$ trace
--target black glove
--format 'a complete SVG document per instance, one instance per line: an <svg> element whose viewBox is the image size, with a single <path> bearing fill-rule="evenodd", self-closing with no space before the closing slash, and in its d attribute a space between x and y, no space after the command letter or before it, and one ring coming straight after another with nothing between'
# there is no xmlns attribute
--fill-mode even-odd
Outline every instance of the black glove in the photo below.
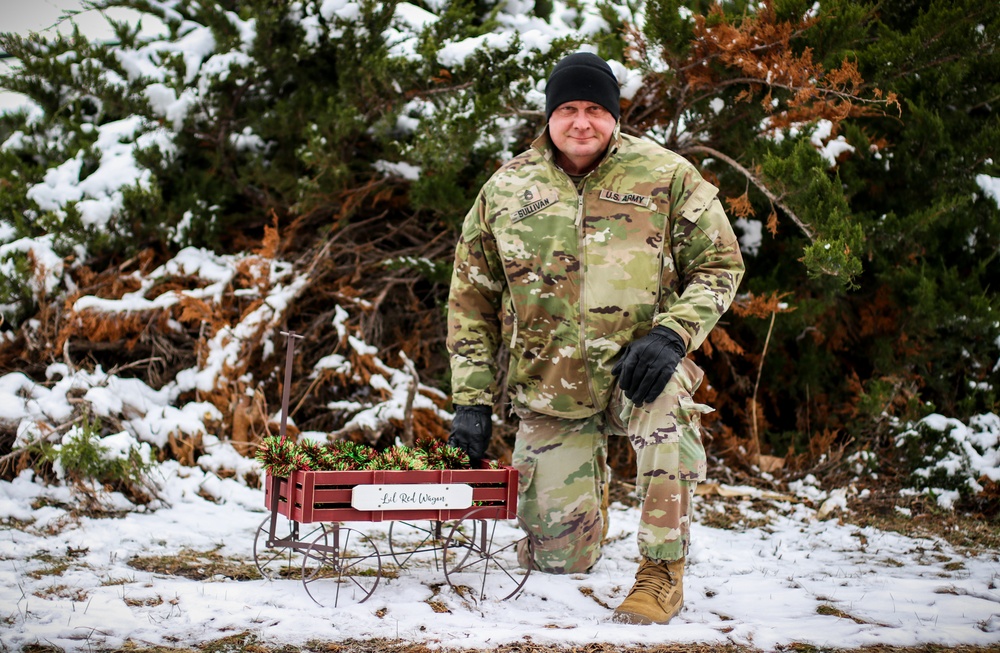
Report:
<svg viewBox="0 0 1000 653"><path fill-rule="evenodd" d="M677 333L666 327L657 325L646 335L629 344L624 353L612 369L612 373L619 377L618 382L626 397L639 405L655 400L663 390L675 371L678 364L686 355L686 348L682 339Z"/></svg>
<svg viewBox="0 0 1000 653"><path fill-rule="evenodd" d="M455 405L455 413L452 423L448 445L460 448L469 455L471 466L476 467L479 461L484 458L492 436L492 407L484 405L475 405L471 406Z"/></svg>

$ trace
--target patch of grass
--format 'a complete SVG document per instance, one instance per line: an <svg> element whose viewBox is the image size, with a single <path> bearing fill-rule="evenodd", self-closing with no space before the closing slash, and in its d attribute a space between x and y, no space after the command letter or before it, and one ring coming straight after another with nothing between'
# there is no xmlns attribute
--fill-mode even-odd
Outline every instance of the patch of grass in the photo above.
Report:
<svg viewBox="0 0 1000 653"><path fill-rule="evenodd" d="M66 599L75 602L82 602L87 600L89 596L88 592L81 588L75 588L60 584L55 584L44 589L33 592L33 595L43 599Z"/></svg>
<svg viewBox="0 0 1000 653"><path fill-rule="evenodd" d="M842 516L844 520L862 527L870 527L918 538L940 538L964 553L975 555L994 553L1000 549L1000 519L977 514L964 514L959 512L942 510L926 497L900 497L897 489L889 488L871 488L871 494L863 500L852 500L849 505L850 511ZM905 508L904 512L897 511L897 506Z"/></svg>
<svg viewBox="0 0 1000 653"><path fill-rule="evenodd" d="M29 644L25 644L21 649L21 653L64 653L64 649L60 647L46 643L45 644L39 643L33 643Z"/></svg>
<svg viewBox="0 0 1000 653"><path fill-rule="evenodd" d="M865 620L854 616L840 609L828 604L820 604L816 610L817 614L828 616L833 616L838 618L850 620L858 624L865 625L872 623Z"/></svg>
<svg viewBox="0 0 1000 653"><path fill-rule="evenodd" d="M103 653L131 653L195 653L194 649L186 648L172 648L164 646L155 646L141 645L131 640L127 640L118 649L100 651Z"/></svg>
<svg viewBox="0 0 1000 653"><path fill-rule="evenodd" d="M165 601L158 595L154 597L136 598L127 597L123 599L125 604L131 607L155 607L162 604Z"/></svg>
<svg viewBox="0 0 1000 653"><path fill-rule="evenodd" d="M429 587L432 591L432 596L425 601L431 608L434 613L451 613L451 611L444 602L436 598L440 595L441 589L445 586L442 582L437 584L433 584Z"/></svg>
<svg viewBox="0 0 1000 653"><path fill-rule="evenodd" d="M27 559L43 563L44 567L27 572L28 576L36 580L51 576L61 576L74 565L73 559L80 556L71 550L67 555L61 555L53 554L46 550L41 550ZM86 563L81 563L80 567L86 567Z"/></svg>
<svg viewBox="0 0 1000 653"><path fill-rule="evenodd" d="M613 609L613 607L595 595L592 588L586 587L580 587L579 590L581 594L590 598L597 603L603 607L607 609Z"/></svg>
<svg viewBox="0 0 1000 653"><path fill-rule="evenodd" d="M197 648L204 653L262 653L269 650L267 647L263 646L258 636L250 631L244 631L244 632L226 637L203 644Z"/></svg>
<svg viewBox="0 0 1000 653"><path fill-rule="evenodd" d="M13 530L23 531L27 531L34 522L34 520L26 521L14 518L5 518L0 520L0 525ZM5 556L0 556L0 560L6 560L11 558Z"/></svg>
<svg viewBox="0 0 1000 653"><path fill-rule="evenodd" d="M431 649L425 645L404 642L397 640L376 639L364 640L349 639L339 642L327 642L316 640L308 641L304 649L321 653L431 653Z"/></svg>
<svg viewBox="0 0 1000 653"><path fill-rule="evenodd" d="M228 560L215 550L204 552L186 548L171 555L137 556L128 561L129 566L140 571L182 577L194 580L208 580L218 577L239 581L256 580L261 578L259 571L251 561L241 560Z"/></svg>
<svg viewBox="0 0 1000 653"><path fill-rule="evenodd" d="M381 579L393 580L399 577L398 570L382 568L381 574L377 569L363 568L340 570L327 563L323 568L310 575L310 578L321 579L330 579L354 577L363 578L373 578L377 576Z"/></svg>
<svg viewBox="0 0 1000 653"><path fill-rule="evenodd" d="M39 580L47 576L61 576L68 570L70 566L69 562L60 562L58 563L54 563L44 568L33 570L27 573L28 576L36 580Z"/></svg>
<svg viewBox="0 0 1000 653"><path fill-rule="evenodd" d="M736 499L720 497L703 497L701 505L697 510L696 520L703 525L713 528L738 531L766 527L769 523L769 519L760 517L751 517L743 511L741 504L749 502L755 512L764 514L773 507L772 502L765 500L749 500L744 498Z"/></svg>
<svg viewBox="0 0 1000 653"><path fill-rule="evenodd" d="M60 501L50 497L43 497L45 496L33 499L30 505L31 505L32 510L39 510L46 507L53 507L59 509L69 511L74 507L68 503Z"/></svg>

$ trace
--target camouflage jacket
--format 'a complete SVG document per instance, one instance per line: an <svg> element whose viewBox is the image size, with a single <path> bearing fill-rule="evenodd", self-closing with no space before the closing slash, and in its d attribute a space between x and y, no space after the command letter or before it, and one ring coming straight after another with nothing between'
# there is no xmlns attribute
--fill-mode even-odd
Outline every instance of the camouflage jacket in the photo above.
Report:
<svg viewBox="0 0 1000 653"><path fill-rule="evenodd" d="M457 250L450 292L447 347L451 356L453 399L457 405L493 404L498 392L497 353L505 343L510 353L507 382L513 404L544 414L568 418L583 418L605 409L613 387L612 365L621 348L659 323L681 334L690 352L699 347L733 299L745 268L733 230L712 186L683 157L652 143L615 132L605 158L585 179L580 193L569 176L555 164L553 147L546 131L530 148L501 167L484 186L465 220Z"/></svg>

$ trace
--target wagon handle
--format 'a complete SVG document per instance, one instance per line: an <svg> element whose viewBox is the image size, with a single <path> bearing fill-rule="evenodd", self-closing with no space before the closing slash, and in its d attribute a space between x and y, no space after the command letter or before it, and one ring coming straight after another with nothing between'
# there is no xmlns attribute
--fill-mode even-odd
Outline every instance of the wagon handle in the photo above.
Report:
<svg viewBox="0 0 1000 653"><path fill-rule="evenodd" d="M280 429L280 442L284 444L287 433L287 421L295 344L295 340L304 337L290 330L279 332L287 337L284 383L282 394ZM279 542L283 542L284 538L280 539L276 537L277 529L277 520L279 512L281 478L276 476L270 476L271 514L269 520L269 526L266 543L268 547L274 546ZM291 511L289 510L289 518L292 524L288 539L294 543L298 541L298 523L291 519ZM289 478L290 488L291 492L291 478Z"/></svg>
<svg viewBox="0 0 1000 653"><path fill-rule="evenodd" d="M287 337L286 357L283 389L282 394L280 429L281 444L285 442L287 431L287 421L289 408L290 388L292 378L293 360L295 344L295 340L305 337L292 331L282 331L281 334Z"/></svg>

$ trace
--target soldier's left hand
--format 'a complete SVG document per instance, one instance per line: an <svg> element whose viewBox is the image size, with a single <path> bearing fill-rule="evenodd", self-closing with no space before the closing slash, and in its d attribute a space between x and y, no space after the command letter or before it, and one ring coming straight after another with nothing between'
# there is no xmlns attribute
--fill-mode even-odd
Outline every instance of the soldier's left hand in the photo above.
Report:
<svg viewBox="0 0 1000 653"><path fill-rule="evenodd" d="M455 412L449 437L448 444L460 448L468 454L473 467L477 467L481 459L485 457L492 435L491 406L481 405L466 406L462 405L455 405Z"/></svg>
<svg viewBox="0 0 1000 653"><path fill-rule="evenodd" d="M619 385L626 397L639 405L653 401L661 394L680 361L687 354L683 339L671 329L659 325L652 328L650 333L629 344L624 353L612 369L612 373L617 376Z"/></svg>

